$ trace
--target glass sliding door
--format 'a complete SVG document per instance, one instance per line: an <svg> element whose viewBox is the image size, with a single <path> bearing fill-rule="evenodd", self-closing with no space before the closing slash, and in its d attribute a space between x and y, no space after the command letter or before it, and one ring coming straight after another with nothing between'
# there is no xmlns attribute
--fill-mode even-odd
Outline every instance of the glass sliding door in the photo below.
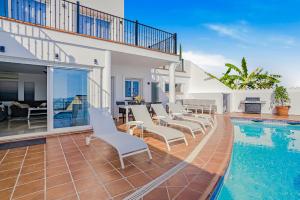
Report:
<svg viewBox="0 0 300 200"><path fill-rule="evenodd" d="M88 70L79 70L60 68L54 68L53 73L53 128L60 128L80 126L87 125L89 124L89 118L88 109L89 105L88 100Z"/></svg>

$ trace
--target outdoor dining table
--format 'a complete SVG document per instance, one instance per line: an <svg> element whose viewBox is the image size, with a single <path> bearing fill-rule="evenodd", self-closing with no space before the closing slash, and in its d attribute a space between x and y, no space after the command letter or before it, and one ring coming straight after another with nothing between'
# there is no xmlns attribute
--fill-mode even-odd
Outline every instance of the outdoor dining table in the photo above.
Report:
<svg viewBox="0 0 300 200"><path fill-rule="evenodd" d="M151 108L151 104L156 103L161 103L159 102L144 102L139 104L134 102L135 103L131 102L120 102L122 103L121 105L119 101L119 105L117 105L119 109L119 113L122 113L123 115L125 110L125 124L126 123L128 123L129 119L129 114L130 116L131 112L130 106L135 105L146 105L146 106L148 110L152 117L153 113L154 114ZM120 109L122 110L124 110L120 112ZM123 121L124 123L124 118Z"/></svg>

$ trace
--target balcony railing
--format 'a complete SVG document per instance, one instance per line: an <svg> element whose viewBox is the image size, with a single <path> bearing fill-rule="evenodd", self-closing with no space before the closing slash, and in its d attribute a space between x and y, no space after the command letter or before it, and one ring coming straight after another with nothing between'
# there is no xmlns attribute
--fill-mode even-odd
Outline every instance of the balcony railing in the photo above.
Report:
<svg viewBox="0 0 300 200"><path fill-rule="evenodd" d="M61 31L75 33L83 35L124 44L155 50L166 53L173 54L177 54L177 38L176 34L171 33L152 27L139 23L139 22L126 19L83 6L79 2L75 3L64 0L0 0L0 16L25 22L36 25Z"/></svg>

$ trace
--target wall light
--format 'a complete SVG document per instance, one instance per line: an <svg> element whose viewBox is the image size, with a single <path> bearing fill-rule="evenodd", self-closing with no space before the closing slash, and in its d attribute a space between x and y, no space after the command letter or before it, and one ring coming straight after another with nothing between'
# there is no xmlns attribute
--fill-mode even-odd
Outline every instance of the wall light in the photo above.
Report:
<svg viewBox="0 0 300 200"><path fill-rule="evenodd" d="M1 53L5 53L5 46L0 46L0 51Z"/></svg>
<svg viewBox="0 0 300 200"><path fill-rule="evenodd" d="M59 54L57 52L55 55L55 59L59 59Z"/></svg>

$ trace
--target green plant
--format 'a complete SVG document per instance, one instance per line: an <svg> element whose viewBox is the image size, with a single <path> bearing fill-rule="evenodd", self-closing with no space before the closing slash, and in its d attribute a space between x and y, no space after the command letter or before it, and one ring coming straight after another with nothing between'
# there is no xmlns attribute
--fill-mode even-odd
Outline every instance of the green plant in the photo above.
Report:
<svg viewBox="0 0 300 200"><path fill-rule="evenodd" d="M264 72L262 68L256 68L253 72L249 72L247 64L246 59L243 57L240 68L234 65L229 63L225 64L227 68L226 72L222 74L224 75L223 76L219 78L211 74L207 73L210 77L218 80L224 84L232 89L268 89L273 88L276 84L280 83L280 80L281 76L279 75L274 74L270 74L266 71L265 70Z"/></svg>
<svg viewBox="0 0 300 200"><path fill-rule="evenodd" d="M277 105L284 106L288 106L290 102L289 95L286 88L282 86L276 86L275 90L274 91L274 96L275 102Z"/></svg>

